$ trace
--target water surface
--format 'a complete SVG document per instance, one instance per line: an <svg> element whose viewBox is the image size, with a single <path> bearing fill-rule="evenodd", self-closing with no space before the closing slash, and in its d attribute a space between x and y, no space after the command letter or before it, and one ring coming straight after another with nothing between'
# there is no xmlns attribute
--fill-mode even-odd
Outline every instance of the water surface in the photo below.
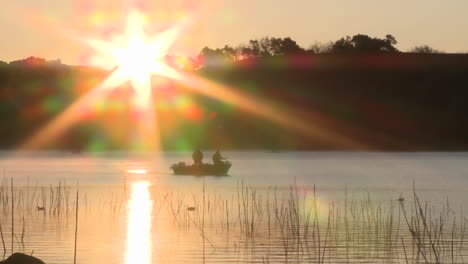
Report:
<svg viewBox="0 0 468 264"><path fill-rule="evenodd" d="M8 152L1 153L0 167L4 176L0 189L2 240L7 255L14 251L21 251L42 258L48 263L72 263L75 237L76 186L79 185L77 256L78 263L264 263L283 263L287 261L306 263L341 262L400 263L424 261L414 242L402 217L398 198L404 197L409 216L414 208L413 182L421 201L430 201L428 206L435 213L443 213L452 224L452 218L461 219L455 229L460 237L464 231L462 210L466 211L468 182L468 153L383 153L349 152L277 152L249 151L224 153L233 164L228 177L208 177L174 176L169 168L171 164L181 161L190 162L191 153L168 152L157 155L130 155L126 153L76 154L59 152L22 153L18 156ZM451 240L439 240L439 257L461 262L466 253L465 244L455 234ZM345 219L342 215L356 213L358 209L365 213ZM206 150L204 162L208 162L212 152ZM14 206L13 226L11 216L11 200ZM458 246L449 247L456 237ZM10 186L12 178L14 187L12 196ZM314 223L316 210L320 212ZM437 257L427 253L428 259Z"/></svg>

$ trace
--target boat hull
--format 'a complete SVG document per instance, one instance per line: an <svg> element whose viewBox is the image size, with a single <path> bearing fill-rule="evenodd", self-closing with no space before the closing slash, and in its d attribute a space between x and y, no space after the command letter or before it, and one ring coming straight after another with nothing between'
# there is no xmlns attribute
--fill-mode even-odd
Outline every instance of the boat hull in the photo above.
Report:
<svg viewBox="0 0 468 264"><path fill-rule="evenodd" d="M224 163L215 165L213 164L203 164L199 166L193 165L186 165L182 163L172 165L171 168L175 175L187 175L206 176L210 175L215 176L226 176L232 164L229 161Z"/></svg>

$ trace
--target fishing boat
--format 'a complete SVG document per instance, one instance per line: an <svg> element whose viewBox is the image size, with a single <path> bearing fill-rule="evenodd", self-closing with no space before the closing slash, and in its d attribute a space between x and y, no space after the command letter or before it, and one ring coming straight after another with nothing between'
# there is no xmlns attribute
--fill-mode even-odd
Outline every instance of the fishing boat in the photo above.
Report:
<svg viewBox="0 0 468 264"><path fill-rule="evenodd" d="M180 162L171 166L171 168L175 175L186 175L205 176L209 175L216 176L226 176L232 164L231 162L227 161L221 163L214 165L216 164L188 165L184 162Z"/></svg>

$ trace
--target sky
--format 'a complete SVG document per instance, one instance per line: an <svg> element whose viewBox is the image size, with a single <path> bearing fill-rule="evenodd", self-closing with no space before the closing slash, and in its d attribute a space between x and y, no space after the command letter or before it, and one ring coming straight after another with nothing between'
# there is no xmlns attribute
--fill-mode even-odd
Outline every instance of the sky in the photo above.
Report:
<svg viewBox="0 0 468 264"><path fill-rule="evenodd" d="M417 45L427 45L446 52L468 52L468 0L271 0L139 0L139 5L148 15L148 30L155 33L176 23L185 17L191 17L191 21L169 52L175 55L186 55L195 56L205 45L214 48L222 47L226 44L233 46L244 44L249 40L266 36L275 37L290 37L306 48L316 42L329 42L348 35L352 36L359 33L382 38L387 34L392 34L398 41L397 48L404 52ZM59 59L68 64L81 64L82 58L93 52L88 46L81 44L78 36L104 37L109 30L119 30L125 18L129 0L36 0L5 0L0 11L0 30L2 37L0 44L0 60L7 62L32 56L50 59Z"/></svg>

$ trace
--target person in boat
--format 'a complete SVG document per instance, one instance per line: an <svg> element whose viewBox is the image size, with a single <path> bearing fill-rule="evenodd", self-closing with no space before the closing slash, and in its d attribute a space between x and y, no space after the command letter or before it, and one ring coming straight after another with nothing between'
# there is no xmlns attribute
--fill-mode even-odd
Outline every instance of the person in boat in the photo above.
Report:
<svg viewBox="0 0 468 264"><path fill-rule="evenodd" d="M226 160L226 158L222 157L219 150L215 150L217 151L213 154L212 158L214 165L216 165L223 164Z"/></svg>
<svg viewBox="0 0 468 264"><path fill-rule="evenodd" d="M192 157L195 165L198 166L202 165L203 153L198 149L197 149L193 152Z"/></svg>

